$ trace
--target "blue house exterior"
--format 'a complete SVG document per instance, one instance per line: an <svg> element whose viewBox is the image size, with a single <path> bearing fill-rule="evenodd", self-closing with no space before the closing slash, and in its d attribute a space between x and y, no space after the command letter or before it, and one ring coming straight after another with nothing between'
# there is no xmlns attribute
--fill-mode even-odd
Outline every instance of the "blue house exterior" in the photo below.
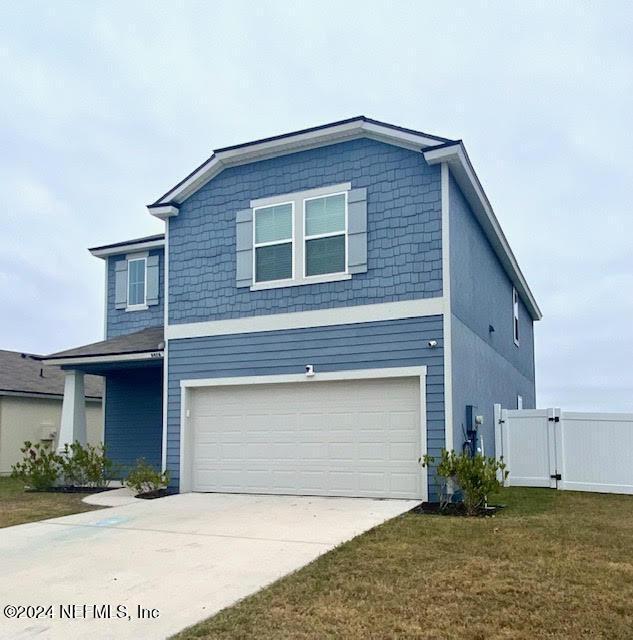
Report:
<svg viewBox="0 0 633 640"><path fill-rule="evenodd" d="M91 249L106 262L106 327L104 341L47 357L71 371L104 374L106 382L105 444L110 455L126 467L140 456L169 471L174 491L221 491L421 498L435 497L434 481L419 468L420 455L462 448L470 412L483 417L478 445L489 455L494 455L493 405L535 407L533 322L542 317L461 143L360 117L220 150L147 209L165 222L165 234Z"/></svg>

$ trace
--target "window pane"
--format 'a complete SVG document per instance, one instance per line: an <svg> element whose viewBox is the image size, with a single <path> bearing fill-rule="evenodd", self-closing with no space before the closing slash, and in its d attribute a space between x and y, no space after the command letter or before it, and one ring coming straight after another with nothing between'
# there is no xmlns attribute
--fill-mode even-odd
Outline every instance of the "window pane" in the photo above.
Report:
<svg viewBox="0 0 633 640"><path fill-rule="evenodd" d="M344 231L345 227L345 194L332 196L306 201L306 235L310 236L315 235L340 231Z"/></svg>
<svg viewBox="0 0 633 640"><path fill-rule="evenodd" d="M256 282L261 282L291 278L292 276L292 243L282 244L256 248Z"/></svg>
<svg viewBox="0 0 633 640"><path fill-rule="evenodd" d="M306 241L306 275L310 276L322 274L345 272L345 235L337 236Z"/></svg>
<svg viewBox="0 0 633 640"><path fill-rule="evenodd" d="M145 260L135 260L128 263L128 268L129 272L128 277L129 284L128 291L128 305L144 304L145 300Z"/></svg>
<svg viewBox="0 0 633 640"><path fill-rule="evenodd" d="M256 224L256 230L255 239L256 243L263 243L291 239L292 233L292 204L283 204L285 205L273 206L256 210L255 216Z"/></svg>

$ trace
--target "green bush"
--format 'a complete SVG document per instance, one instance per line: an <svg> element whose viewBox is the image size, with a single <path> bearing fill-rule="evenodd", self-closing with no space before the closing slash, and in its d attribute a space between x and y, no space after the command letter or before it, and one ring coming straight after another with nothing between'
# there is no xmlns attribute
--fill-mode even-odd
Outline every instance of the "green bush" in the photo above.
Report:
<svg viewBox="0 0 633 640"><path fill-rule="evenodd" d="M440 489L440 499L444 506L448 500L448 483L453 482L460 488L463 494L463 502L468 515L478 515L486 504L488 495L500 489L509 473L503 460L498 460L492 457L486 457L479 455L472 457L464 453L458 454L453 451L449 452L443 449L438 463L435 468L436 474L441 484ZM436 461L433 456L425 455L422 460L424 467L432 467ZM497 479L499 473L501 480Z"/></svg>
<svg viewBox="0 0 633 640"><path fill-rule="evenodd" d="M137 460L134 467L128 474L125 484L129 487L136 491L136 494L142 494L154 492L167 487L169 483L169 474L167 471L161 472L156 470L143 458Z"/></svg>
<svg viewBox="0 0 633 640"><path fill-rule="evenodd" d="M37 490L45 490L50 489L55 485L60 473L60 464L61 460L59 456L47 446L39 443L33 444L29 441L25 441L24 445L20 450L23 455L22 461L17 463L12 466L11 476L24 482L29 488Z"/></svg>
<svg viewBox="0 0 633 640"><path fill-rule="evenodd" d="M64 449L60 456L60 466L64 484L69 486L99 488L104 488L109 485L114 466L113 462L106 457L104 448L102 444L94 446L90 444L82 445L77 441L70 445L66 444Z"/></svg>

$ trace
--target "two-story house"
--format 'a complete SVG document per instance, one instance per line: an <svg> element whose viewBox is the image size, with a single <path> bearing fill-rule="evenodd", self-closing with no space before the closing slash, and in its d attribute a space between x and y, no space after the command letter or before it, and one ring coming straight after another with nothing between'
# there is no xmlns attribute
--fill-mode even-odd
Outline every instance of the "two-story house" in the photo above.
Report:
<svg viewBox="0 0 633 640"><path fill-rule="evenodd" d="M125 466L140 457L169 470L174 490L414 498L426 498L435 488L419 464L421 454L462 448L468 415L481 415L485 454L494 454L493 404L535 406L533 323L542 316L460 140L451 140L360 117L221 149L147 209L165 223L164 234L92 248L92 254L104 260L106 275L105 341L48 356L46 361L67 369L65 439L82 438L82 375L89 373L105 377L105 442L109 455Z"/></svg>

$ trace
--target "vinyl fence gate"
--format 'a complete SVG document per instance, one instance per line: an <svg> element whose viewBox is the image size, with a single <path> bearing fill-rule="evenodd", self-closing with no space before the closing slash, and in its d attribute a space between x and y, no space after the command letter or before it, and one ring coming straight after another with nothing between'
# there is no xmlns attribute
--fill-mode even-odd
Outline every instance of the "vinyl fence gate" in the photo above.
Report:
<svg viewBox="0 0 633 640"><path fill-rule="evenodd" d="M538 410L507 410L495 404L495 441L497 458L502 457L509 471L508 486L552 487L558 489L610 493L633 494L633 414L565 412L557 408Z"/></svg>

